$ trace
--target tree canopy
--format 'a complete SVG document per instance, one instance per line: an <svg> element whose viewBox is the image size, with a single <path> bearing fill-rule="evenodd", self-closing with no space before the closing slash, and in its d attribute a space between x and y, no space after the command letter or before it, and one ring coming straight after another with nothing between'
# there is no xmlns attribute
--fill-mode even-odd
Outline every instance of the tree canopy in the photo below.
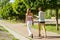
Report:
<svg viewBox="0 0 60 40"><path fill-rule="evenodd" d="M25 13L26 13L26 10L27 8L31 8L33 11L34 14L37 14L37 9L40 6L44 7L44 10L46 10L46 9L56 9L56 8L60 8L60 1L59 0L16 0L13 3L8 2L11 0L3 0L4 1L0 0L0 8L1 8L0 13L1 15L0 16L2 15L2 17L4 16L5 17L9 16L12 17L12 16L15 16L21 19L25 19ZM2 15L3 14L3 15Z"/></svg>
<svg viewBox="0 0 60 40"><path fill-rule="evenodd" d="M0 8L4 8L2 7L4 6L11 0L0 0Z"/></svg>

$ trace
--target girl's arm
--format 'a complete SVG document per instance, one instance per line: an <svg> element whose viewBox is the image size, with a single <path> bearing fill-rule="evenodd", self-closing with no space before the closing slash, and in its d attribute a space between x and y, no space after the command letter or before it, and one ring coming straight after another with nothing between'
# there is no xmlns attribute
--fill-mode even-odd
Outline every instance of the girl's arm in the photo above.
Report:
<svg viewBox="0 0 60 40"><path fill-rule="evenodd" d="M31 14L32 16L32 25L34 25L33 16L33 14Z"/></svg>

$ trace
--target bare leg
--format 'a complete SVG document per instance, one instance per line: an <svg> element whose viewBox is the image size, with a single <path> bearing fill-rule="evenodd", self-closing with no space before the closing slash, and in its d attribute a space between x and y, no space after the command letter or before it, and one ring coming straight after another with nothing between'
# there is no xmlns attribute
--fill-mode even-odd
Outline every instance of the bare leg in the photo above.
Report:
<svg viewBox="0 0 60 40"><path fill-rule="evenodd" d="M41 26L39 22L38 25L39 37L41 36L40 30L41 32Z"/></svg>
<svg viewBox="0 0 60 40"><path fill-rule="evenodd" d="M47 37L46 33L45 24L46 23L42 23L42 27L44 32L44 37Z"/></svg>

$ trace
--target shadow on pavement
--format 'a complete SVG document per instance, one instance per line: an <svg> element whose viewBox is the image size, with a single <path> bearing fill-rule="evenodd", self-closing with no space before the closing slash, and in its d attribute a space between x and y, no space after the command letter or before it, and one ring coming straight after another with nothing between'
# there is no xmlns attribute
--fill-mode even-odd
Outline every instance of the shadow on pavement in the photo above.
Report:
<svg viewBox="0 0 60 40"><path fill-rule="evenodd" d="M47 40L48 39L60 38L60 36L47 36ZM43 36L39 37L40 36L34 36L34 39L43 39L44 37Z"/></svg>
<svg viewBox="0 0 60 40"><path fill-rule="evenodd" d="M46 37L50 39L55 38L60 38L60 36L48 36Z"/></svg>

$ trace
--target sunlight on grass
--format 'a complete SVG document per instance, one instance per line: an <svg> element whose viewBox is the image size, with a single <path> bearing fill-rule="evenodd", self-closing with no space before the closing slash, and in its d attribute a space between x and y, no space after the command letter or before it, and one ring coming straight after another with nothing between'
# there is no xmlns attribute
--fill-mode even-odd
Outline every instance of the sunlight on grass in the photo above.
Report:
<svg viewBox="0 0 60 40"><path fill-rule="evenodd" d="M2 27L4 26L0 26L0 30L5 32L9 32L4 28Z"/></svg>
<svg viewBox="0 0 60 40"><path fill-rule="evenodd" d="M60 34L60 30L59 31L56 30L56 26L54 25L47 25L45 26L47 31L55 32ZM32 28L38 29L38 25L34 25L34 27ZM59 25L59 30L60 28L60 27Z"/></svg>
<svg viewBox="0 0 60 40"><path fill-rule="evenodd" d="M20 23L24 23L20 20L16 20L18 21L14 20L3 20L4 22L8 22L13 24Z"/></svg>

